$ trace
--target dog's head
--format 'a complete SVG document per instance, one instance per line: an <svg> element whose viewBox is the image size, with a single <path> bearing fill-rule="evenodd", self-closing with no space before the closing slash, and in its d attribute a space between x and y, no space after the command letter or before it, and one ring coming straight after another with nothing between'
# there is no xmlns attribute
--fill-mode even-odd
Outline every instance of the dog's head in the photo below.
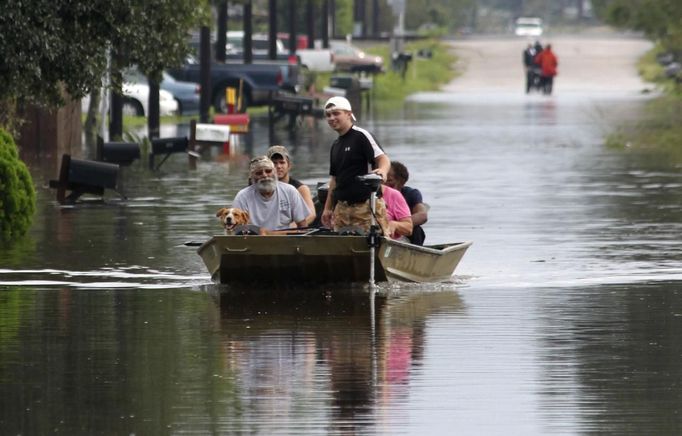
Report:
<svg viewBox="0 0 682 436"><path fill-rule="evenodd" d="M249 220L249 214L245 211L238 208L222 208L217 211L216 216L227 233L229 234L233 231L236 226L248 224Z"/></svg>

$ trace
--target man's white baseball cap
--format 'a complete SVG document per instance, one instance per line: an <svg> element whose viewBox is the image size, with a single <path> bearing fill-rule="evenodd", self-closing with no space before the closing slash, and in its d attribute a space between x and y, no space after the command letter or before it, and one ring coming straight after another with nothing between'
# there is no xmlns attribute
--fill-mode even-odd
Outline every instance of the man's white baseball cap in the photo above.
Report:
<svg viewBox="0 0 682 436"><path fill-rule="evenodd" d="M353 121L357 121L355 117L352 113L352 108L350 103L345 97L337 96L329 98L326 102L324 106L325 111L336 109L343 110L351 112L351 116Z"/></svg>

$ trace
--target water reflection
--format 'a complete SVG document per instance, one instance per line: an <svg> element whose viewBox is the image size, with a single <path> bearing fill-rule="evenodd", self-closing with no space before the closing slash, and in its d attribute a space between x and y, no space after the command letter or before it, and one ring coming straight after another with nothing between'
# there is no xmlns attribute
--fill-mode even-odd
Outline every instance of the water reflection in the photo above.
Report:
<svg viewBox="0 0 682 436"><path fill-rule="evenodd" d="M678 282L654 284L644 284L634 287L611 285L579 289L547 290L543 300L542 329L539 346L543 380L538 386L545 400L541 402L547 422L554 423L554 431L559 432L579 428L581 433L604 432L615 434L678 434L682 428L679 417L682 406L682 392L679 387L682 352L677 339L682 332L682 302L680 295L682 288ZM577 421L563 422L567 414L577 414Z"/></svg>
<svg viewBox="0 0 682 436"><path fill-rule="evenodd" d="M215 285L194 293L168 290L104 290L96 292L61 288L49 293L24 287L6 290L1 296L0 365L1 371L0 424L6 434L19 434L120 432L143 434L166 427L170 432L277 433L285 426L291 431L311 432L362 433L383 426L374 416L406 400L411 371L420 366L424 355L425 324L435 313L455 313L463 309L458 294L452 291L398 294L394 291L371 299L365 289L302 289L277 292L262 290L221 292ZM156 306L164 306L170 311L151 310ZM180 308L176 316L166 316Z"/></svg>
<svg viewBox="0 0 682 436"><path fill-rule="evenodd" d="M289 421L289 428L297 428L306 421L306 431L329 431L347 434L365 433L377 425L374 418L377 410L389 407L392 402L404 400L411 370L419 365L423 354L425 321L435 311L452 311L461 305L459 298L453 291L434 294L388 297L384 295L368 296L365 290L343 289L327 290L321 289L316 292L295 290L275 295L268 291L261 292L255 299L252 291L222 293L218 298L221 315L220 323L222 350L226 369L240 389L239 395L247 406L240 414L247 421L260 421L259 431L267 433L275 432L282 420ZM242 427L230 427L223 429L229 432L240 432ZM263 415L271 417L263 423Z"/></svg>

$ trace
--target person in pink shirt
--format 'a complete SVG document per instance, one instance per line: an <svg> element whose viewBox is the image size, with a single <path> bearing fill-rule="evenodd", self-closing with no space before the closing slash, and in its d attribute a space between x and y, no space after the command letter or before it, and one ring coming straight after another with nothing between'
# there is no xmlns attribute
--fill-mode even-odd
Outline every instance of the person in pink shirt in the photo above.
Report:
<svg viewBox="0 0 682 436"><path fill-rule="evenodd" d="M403 196L400 192L386 185L382 185L382 196L386 206L386 216L388 223L388 228L384 233L393 239L400 239L409 242L408 237L412 234L413 226L410 209Z"/></svg>

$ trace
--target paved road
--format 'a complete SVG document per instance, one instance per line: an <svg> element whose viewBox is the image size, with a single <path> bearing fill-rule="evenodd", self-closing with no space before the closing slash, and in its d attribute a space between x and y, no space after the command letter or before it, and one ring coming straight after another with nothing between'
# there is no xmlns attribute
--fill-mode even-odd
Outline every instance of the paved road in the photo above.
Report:
<svg viewBox="0 0 682 436"><path fill-rule="evenodd" d="M555 82L556 93L590 91L640 91L648 86L637 77L636 64L639 57L651 47L651 42L640 39L601 35L588 37L582 36L560 36L542 41L551 43L559 59L559 74ZM523 38L501 38L464 40L451 43L460 59L457 66L463 70L463 75L446 86L443 90L454 92L513 91L524 90L524 75L522 63L522 53L528 41Z"/></svg>

